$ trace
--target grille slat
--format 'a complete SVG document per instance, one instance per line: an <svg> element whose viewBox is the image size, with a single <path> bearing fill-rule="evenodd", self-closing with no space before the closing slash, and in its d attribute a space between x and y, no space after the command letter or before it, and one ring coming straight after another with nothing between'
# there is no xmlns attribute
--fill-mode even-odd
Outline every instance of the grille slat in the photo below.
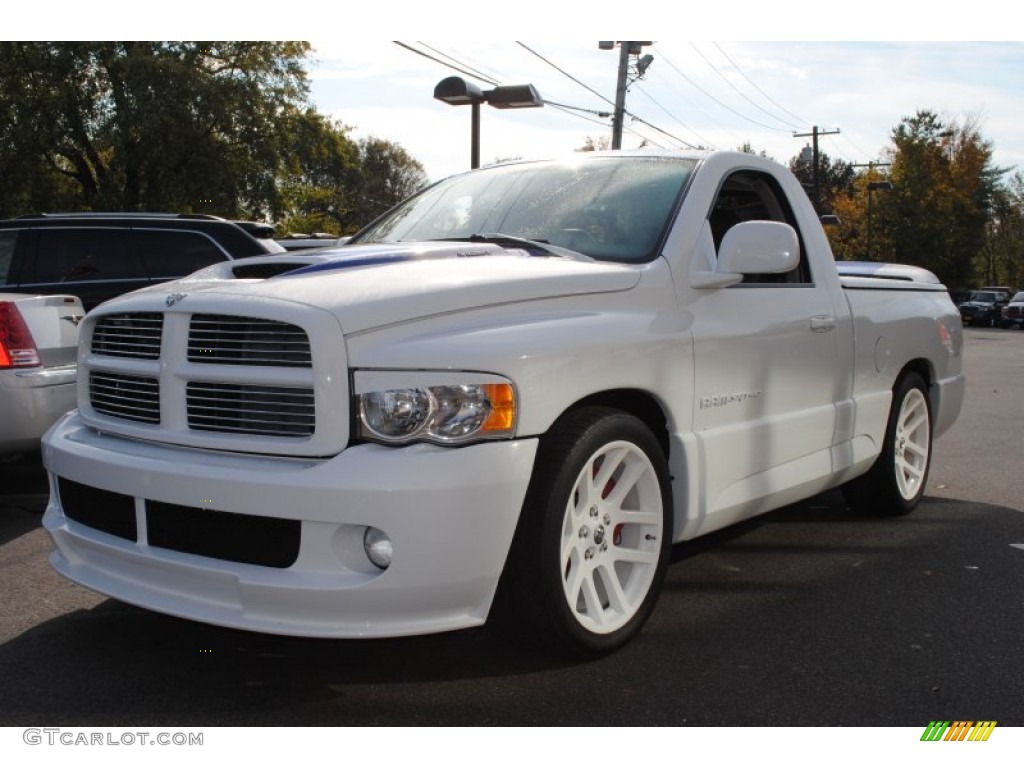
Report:
<svg viewBox="0 0 1024 768"><path fill-rule="evenodd" d="M158 424L160 420L159 384L156 379L138 376L97 371L91 371L89 377L90 400L95 411L113 417L154 424Z"/></svg>
<svg viewBox="0 0 1024 768"><path fill-rule="evenodd" d="M190 362L230 365L265 365L289 367L312 367L312 359L308 337L303 329L291 324L269 320L217 315L194 315L191 321L188 344L188 358Z"/></svg>
<svg viewBox="0 0 1024 768"><path fill-rule="evenodd" d="M188 423L190 428L205 431L219 431L274 436L305 437L312 435L315 429L315 403L312 389L306 388L190 382L187 386L187 403Z"/></svg>
<svg viewBox="0 0 1024 768"><path fill-rule="evenodd" d="M188 429L200 432L305 439L316 433L314 388L304 382L294 383L296 368L313 368L310 340L304 328L284 322L243 316L196 314L188 318L188 339L168 335L164 342L164 314L156 312L105 315L98 319L92 335L92 351L95 355L146 360L160 359L162 343L173 361L184 351L189 363L199 364L190 370L183 403L169 402L164 405L169 419L184 408ZM99 370L99 364L89 374L89 399L96 414L153 425L161 425L161 379L172 371L152 375ZM273 368L294 370L277 374L280 385L227 383L220 381L215 365L261 367L260 379L274 381ZM167 389L166 398L181 390L175 385ZM167 324L168 333L184 326ZM122 367L111 364L102 368Z"/></svg>
<svg viewBox="0 0 1024 768"><path fill-rule="evenodd" d="M101 316L98 320L92 334L91 351L95 354L117 357L140 359L158 359L160 354L163 318L160 313L130 313Z"/></svg>

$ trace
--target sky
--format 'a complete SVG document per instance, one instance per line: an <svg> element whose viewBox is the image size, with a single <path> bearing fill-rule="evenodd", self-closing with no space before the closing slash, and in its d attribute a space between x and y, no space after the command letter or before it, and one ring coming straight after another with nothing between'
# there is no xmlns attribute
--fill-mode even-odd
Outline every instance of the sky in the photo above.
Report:
<svg viewBox="0 0 1024 768"><path fill-rule="evenodd" d="M882 162L894 127L919 110L930 110L948 122L974 121L985 139L992 143L997 166L1024 168L1024 42L691 41L670 39L654 41L642 51L654 57L643 78L633 82L626 96L626 109L641 120L627 118L622 148L635 148L643 141L666 148L705 147L735 150L746 143L785 164L812 140L795 134L839 131L818 137L820 150L834 159L855 163ZM351 127L354 137L375 136L399 143L424 166L431 181L469 168L471 111L433 99L434 86L454 74L488 89L485 77L500 84L531 83L546 101L593 111L583 112L547 105L539 109L498 110L485 105L481 109L481 164L516 157L529 159L571 153L587 141L611 136L611 119L593 113L613 110L619 52L599 49L597 36L557 39L488 40L451 36L394 42L359 38L311 39L316 52L310 68L312 101L319 110Z"/></svg>
<svg viewBox="0 0 1024 768"><path fill-rule="evenodd" d="M775 0L771 3L592 0L516 0L504 3L456 0L325 3L320 0L248 0L244 7L205 0L176 0L172 13L141 14L136 0L50 0L45 15L27 3L6 10L4 31L9 39L285 39L310 41L316 51L308 63L313 106L350 127L354 138L373 136L398 143L424 166L430 181L469 169L471 110L432 99L437 82L455 74L486 88L488 79L501 84L531 83L548 103L540 109L481 109L481 162L571 154L589 139L611 138L611 119L593 113L612 111L619 51L600 50L597 41L612 36L655 39L643 51L655 57L643 78L630 85L625 108L640 120L627 118L623 147L632 148L644 141L667 148L694 145L733 150L745 144L786 164L810 140L793 134L837 130L820 138L820 149L834 159L857 164L883 160L893 127L919 110L931 110L947 121L973 121L993 147L997 166L1024 169L1024 42L1010 38L1023 29L1010 19L1001 0L951 4L865 0L839 6L814 0ZM584 113L554 106L552 102L589 111Z"/></svg>

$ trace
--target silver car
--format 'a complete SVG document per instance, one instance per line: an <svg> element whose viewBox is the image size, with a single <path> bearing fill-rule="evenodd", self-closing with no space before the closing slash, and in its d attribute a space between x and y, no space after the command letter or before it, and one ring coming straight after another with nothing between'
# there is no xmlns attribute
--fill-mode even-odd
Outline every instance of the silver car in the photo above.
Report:
<svg viewBox="0 0 1024 768"><path fill-rule="evenodd" d="M85 314L81 300L71 295L31 295L0 292L0 458L38 449L41 436L62 415L75 407L77 372L76 360L79 324Z"/></svg>

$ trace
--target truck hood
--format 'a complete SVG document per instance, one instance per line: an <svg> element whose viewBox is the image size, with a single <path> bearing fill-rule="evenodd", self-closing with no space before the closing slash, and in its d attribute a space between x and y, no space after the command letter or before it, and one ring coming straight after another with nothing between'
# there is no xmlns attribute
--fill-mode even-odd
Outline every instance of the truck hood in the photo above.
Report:
<svg viewBox="0 0 1024 768"><path fill-rule="evenodd" d="M129 295L134 300L143 295L180 296L179 301L191 295L223 296L225 302L250 301L257 297L290 301L326 310L337 316L347 334L425 317L495 305L576 295L626 291L636 285L641 277L637 267L594 261L586 257L538 256L521 249L485 244L441 243L358 245L318 250L314 253L260 257L220 263L183 279L142 289ZM264 278L249 275L269 274Z"/></svg>

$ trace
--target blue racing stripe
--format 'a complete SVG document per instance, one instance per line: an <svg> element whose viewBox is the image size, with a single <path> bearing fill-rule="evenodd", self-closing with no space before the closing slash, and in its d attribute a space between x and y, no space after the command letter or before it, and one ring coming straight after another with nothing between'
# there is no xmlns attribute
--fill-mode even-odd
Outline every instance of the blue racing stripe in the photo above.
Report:
<svg viewBox="0 0 1024 768"><path fill-rule="evenodd" d="M366 256L351 258L342 258L303 267L284 273L277 277L288 277L323 271L330 271L358 267L400 262L414 260L416 256L408 254L393 254L377 256Z"/></svg>

